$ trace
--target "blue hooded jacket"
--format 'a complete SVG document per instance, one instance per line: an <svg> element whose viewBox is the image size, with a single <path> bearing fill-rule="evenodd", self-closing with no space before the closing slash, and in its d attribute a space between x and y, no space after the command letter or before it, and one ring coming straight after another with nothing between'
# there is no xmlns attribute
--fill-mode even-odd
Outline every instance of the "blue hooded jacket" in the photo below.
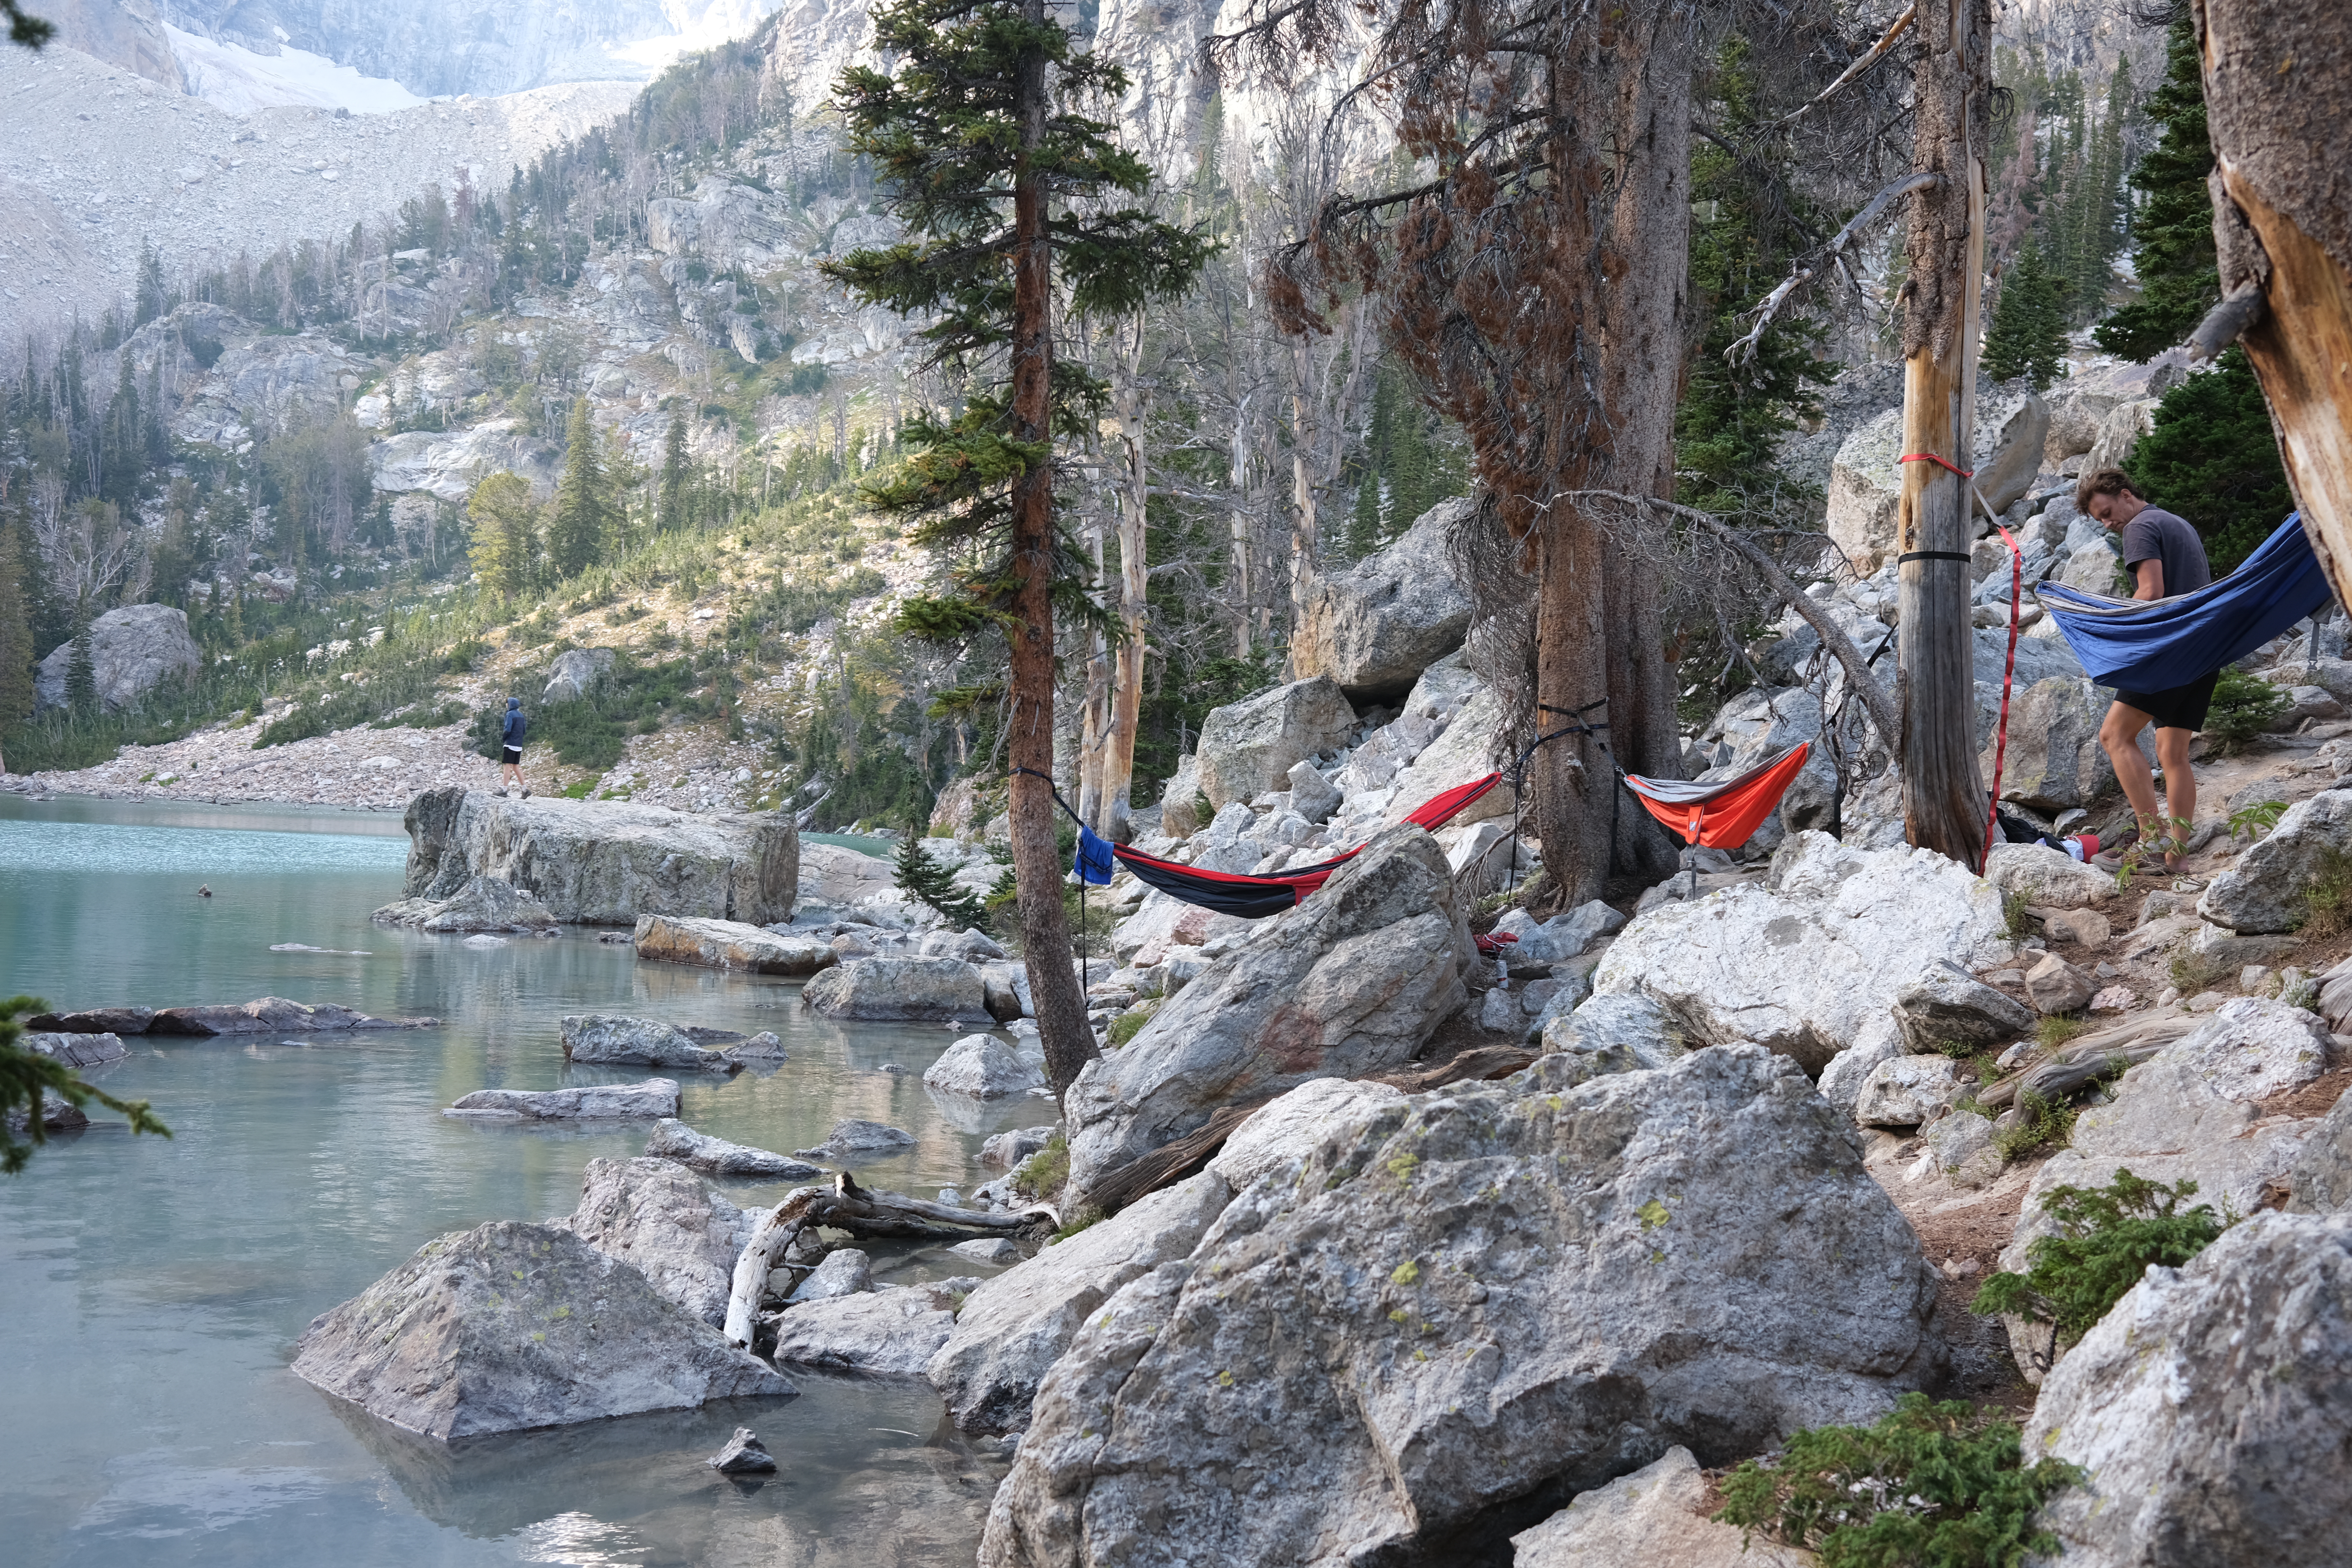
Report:
<svg viewBox="0 0 2352 1568"><path fill-rule="evenodd" d="M520 710L519 699L509 698L502 730L502 742L506 747L520 748L523 744L527 728L527 721Z"/></svg>

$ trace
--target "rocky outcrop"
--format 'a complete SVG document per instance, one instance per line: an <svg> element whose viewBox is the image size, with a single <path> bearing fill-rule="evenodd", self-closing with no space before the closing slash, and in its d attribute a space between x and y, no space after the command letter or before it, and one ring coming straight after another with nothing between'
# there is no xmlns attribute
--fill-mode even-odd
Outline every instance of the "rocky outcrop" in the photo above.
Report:
<svg viewBox="0 0 2352 1568"><path fill-rule="evenodd" d="M1709 1518L1713 1506L1706 1479L1690 1449L1677 1445L1645 1468L1580 1496L1544 1522L1512 1537L1514 1568L1810 1568L1817 1562L1812 1553L1779 1545Z"/></svg>
<svg viewBox="0 0 2352 1568"><path fill-rule="evenodd" d="M462 1097L443 1112L446 1117L484 1121L572 1121L676 1118L680 1109L677 1081L655 1078L636 1085L601 1085L541 1091L483 1089Z"/></svg>
<svg viewBox="0 0 2352 1568"><path fill-rule="evenodd" d="M824 970L802 989L803 1003L823 1016L845 1019L991 1023L984 983L980 971L970 963L948 957L861 958Z"/></svg>
<svg viewBox="0 0 2352 1568"><path fill-rule="evenodd" d="M609 674L616 662L615 651L608 647L570 648L558 656L551 668L550 678L542 692L541 701L550 704L578 700L583 697Z"/></svg>
<svg viewBox="0 0 2352 1568"><path fill-rule="evenodd" d="M166 605L142 603L109 611L90 621L89 635L97 696L105 711L116 712L134 704L167 679L184 678L200 668L203 655L191 635L184 611ZM37 666L34 683L37 712L65 707L69 701L68 685L75 644L69 640L51 651Z"/></svg>
<svg viewBox="0 0 2352 1568"><path fill-rule="evenodd" d="M638 916L632 940L638 958L802 979L839 962L834 948L817 940L781 936L757 926L731 921L647 914Z"/></svg>
<svg viewBox="0 0 2352 1568"><path fill-rule="evenodd" d="M1303 1160L1331 1136L1349 1136L1368 1125L1382 1111L1403 1102L1403 1092L1391 1085L1373 1081L1323 1079L1309 1080L1257 1110L1232 1131L1207 1168L1237 1194L1293 1161Z"/></svg>
<svg viewBox="0 0 2352 1568"><path fill-rule="evenodd" d="M18 1045L29 1052L51 1058L78 1071L123 1059L129 1052L119 1037L111 1033L27 1031L19 1037Z"/></svg>
<svg viewBox="0 0 2352 1568"><path fill-rule="evenodd" d="M2001 781L2002 798L2048 813L2085 806L2116 788L2114 768L2098 741L2098 731L2111 700L2084 677L2054 676L2018 689L2013 696ZM1988 747L1979 762L1981 777L1991 779L1995 748Z"/></svg>
<svg viewBox="0 0 2352 1568"><path fill-rule="evenodd" d="M474 876L448 898L404 900L375 910L370 918L377 923L407 927L437 933L530 931L547 929L558 923L549 910L498 876Z"/></svg>
<svg viewBox="0 0 2352 1568"><path fill-rule="evenodd" d="M683 1032L659 1020L609 1015L578 1015L562 1016L560 1026L566 1059L578 1063L608 1066L647 1066L694 1071L733 1071L740 1066L719 1051L704 1047Z"/></svg>
<svg viewBox="0 0 2352 1568"><path fill-rule="evenodd" d="M1650 997L1675 1017L1694 1046L1747 1039L1790 1057L1817 1077L1843 1052L1859 1052L1852 1081L1832 1096L1848 1104L1872 1067L1902 1048L1892 1006L1931 967L1942 961L1969 970L2010 953L2000 898L1996 889L1940 855L1909 849L1861 850L1845 847L1822 833L1799 834L1774 857L1769 886L1731 886L1697 901L1667 903L1634 920L1617 938L1593 975L1595 995L1638 994Z"/></svg>
<svg viewBox="0 0 2352 1568"><path fill-rule="evenodd" d="M1964 1087L1955 1061L1942 1055L1898 1056L1880 1063L1866 1079L1854 1106L1853 1117L1858 1125L1895 1128L1913 1128L1934 1119L1937 1112L1959 1098Z"/></svg>
<svg viewBox="0 0 2352 1568"><path fill-rule="evenodd" d="M2116 876L2091 865L2074 860L2063 851L2038 844L1997 843L1987 858L1986 878L2003 894L2021 898L2031 905L2056 909L2079 909L2105 906L2116 895Z"/></svg>
<svg viewBox="0 0 2352 1568"><path fill-rule="evenodd" d="M1044 1074L1033 1065L1021 1059L1009 1046L989 1035L971 1035L957 1040L924 1074L922 1080L928 1088L976 1099L992 1099L1024 1093L1045 1083Z"/></svg>
<svg viewBox="0 0 2352 1568"><path fill-rule="evenodd" d="M1465 978L1476 960L1449 868L1433 839L1419 827L1387 830L1334 875L1313 899L1265 923L1247 944L1220 958L1163 1006L1127 1046L1087 1065L1065 1100L1072 1121L1070 1194L1077 1200L1112 1170L1200 1126L1216 1106L1281 1091L1313 1077L1358 1078L1403 1064L1465 1000Z"/></svg>
<svg viewBox="0 0 2352 1568"><path fill-rule="evenodd" d="M787 1309L779 1323L773 1359L782 1364L918 1378L951 1334L957 1314L927 1289L897 1287L812 1301Z"/></svg>
<svg viewBox="0 0 2352 1568"><path fill-rule="evenodd" d="M2312 1129L2289 1173L2289 1213L2332 1214L2352 1209L2352 1095L2340 1096L2329 1112Z"/></svg>
<svg viewBox="0 0 2352 1568"><path fill-rule="evenodd" d="M2084 1466L2089 1479L2057 1495L2038 1518L2062 1538L2064 1563L2096 1568L2176 1564L2211 1568L2332 1568L2345 1560L2344 1520L2352 1508L2352 1465L2347 1462L2347 1408L2352 1408L2352 1216L2258 1214L2231 1228L2179 1269L2153 1266L2049 1375L2024 1433L2023 1449Z"/></svg>
<svg viewBox="0 0 2352 1568"><path fill-rule="evenodd" d="M1852 434L1839 448L1831 471L1826 531L1859 574L1868 576L1895 552L1895 515L1903 484L1902 413L1898 408L1889 410ZM1997 514L2024 495L2037 470L2049 429L2049 409L2023 383L1982 384L1974 417L1976 485Z"/></svg>
<svg viewBox="0 0 2352 1568"><path fill-rule="evenodd" d="M2035 1027L2034 1013L2010 996L1948 963L1931 966L1926 974L1897 991L1892 1011L1908 1051L1924 1054L1952 1050L1965 1056L2013 1038Z"/></svg>
<svg viewBox="0 0 2352 1568"><path fill-rule="evenodd" d="M1038 1391L1028 1434L992 1509L981 1560L989 1568L1015 1564L1450 1561L1501 1545L1481 1532L1511 1528L1684 1445L1708 1466L1758 1451L1797 1426L1874 1418L1895 1394L1939 1376L1945 1352L1930 1325L1937 1284L1908 1225L1866 1172L1843 1121L1787 1060L1748 1047L1697 1052L1660 1072L1621 1074L1555 1091L1543 1062L1507 1084L1458 1085L1381 1112L1359 1136L1325 1142L1291 1181L1262 1180L1230 1205L1188 1259L1152 1268L1093 1312Z"/></svg>
<svg viewBox="0 0 2352 1568"><path fill-rule="evenodd" d="M630 1160L592 1159L583 1171L583 1197L565 1226L598 1250L636 1268L654 1289L714 1328L723 1321L733 1267L748 1227L743 1212L670 1159L645 1157Z"/></svg>
<svg viewBox="0 0 2352 1568"><path fill-rule="evenodd" d="M1356 713L1336 681L1326 675L1291 683L1239 702L1213 710L1202 721L1198 748L1198 788L1215 809L1282 788L1294 764L1344 744L1357 724Z"/></svg>
<svg viewBox="0 0 2352 1568"><path fill-rule="evenodd" d="M646 1151L647 1155L676 1163L708 1174L727 1177L803 1181L824 1174L821 1168L793 1157L722 1140L697 1131L673 1118L657 1121Z"/></svg>
<svg viewBox="0 0 2352 1568"><path fill-rule="evenodd" d="M977 1287L963 1302L951 1333L928 1364L927 1374L958 1426L969 1431L1003 1432L1025 1429L1038 1384L1067 1349L1082 1324L1123 1286L1157 1267L1189 1256L1231 1198L1232 1188L1215 1173L1203 1173L1144 1198Z"/></svg>
<svg viewBox="0 0 2352 1568"><path fill-rule="evenodd" d="M710 1399L793 1394L790 1382L658 1293L640 1272L565 1229L496 1221L433 1241L362 1294L314 1320L299 1341L292 1369L298 1376L396 1426L440 1439L556 1426L655 1410L697 1407Z"/></svg>
<svg viewBox="0 0 2352 1568"><path fill-rule="evenodd" d="M1446 535L1459 519L1476 508L1475 499L1447 500L1426 511L1393 543L1346 569L1313 582L1290 643L1291 668L1301 679L1328 675L1353 702L1391 699L1406 694L1429 665L1462 646L1472 610L1468 593L1455 581L1447 552Z"/></svg>
<svg viewBox="0 0 2352 1568"><path fill-rule="evenodd" d="M424 791L411 800L403 819L412 839L403 892L403 903L449 900L474 877L501 878L566 923L633 926L641 914L653 913L767 924L789 921L798 884L798 834L790 817L693 815L621 802L509 798L452 785Z"/></svg>
<svg viewBox="0 0 2352 1568"><path fill-rule="evenodd" d="M2242 934L2288 931L2301 925L2309 913L2305 895L2316 878L2352 857L2352 790L2328 790L2289 807L2269 835L2246 850L2234 866L2215 879L2199 901L2198 910L2206 920Z"/></svg>
<svg viewBox="0 0 2352 1568"><path fill-rule="evenodd" d="M338 1005L309 1005L277 997L266 997L240 1005L210 1005L159 1009L151 1016L145 1033L159 1035L207 1037L438 1027L438 1018L380 1019Z"/></svg>

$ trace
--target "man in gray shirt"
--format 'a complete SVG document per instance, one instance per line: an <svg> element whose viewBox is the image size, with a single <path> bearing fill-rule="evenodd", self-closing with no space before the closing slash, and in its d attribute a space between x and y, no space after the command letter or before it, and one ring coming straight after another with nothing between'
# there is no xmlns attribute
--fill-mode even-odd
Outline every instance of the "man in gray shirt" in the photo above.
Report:
<svg viewBox="0 0 2352 1568"><path fill-rule="evenodd" d="M2166 691L2145 693L2118 690L2100 731L2100 741L2137 815L2143 843L2165 845L2167 870L2177 869L2182 858L2178 847L2194 823L2196 784L2189 758L2190 744L2204 721L2218 679L2219 669L2197 680ZM2086 515L2120 532L2123 560L2135 583L2134 599L2150 602L2194 592L2211 583L2210 569L2199 534L2184 519L2145 502L2122 471L2110 468L2085 473L2077 485L2076 504ZM2151 771L2137 742L2141 730L2155 725L2158 758L2165 780L2165 814L2159 816Z"/></svg>

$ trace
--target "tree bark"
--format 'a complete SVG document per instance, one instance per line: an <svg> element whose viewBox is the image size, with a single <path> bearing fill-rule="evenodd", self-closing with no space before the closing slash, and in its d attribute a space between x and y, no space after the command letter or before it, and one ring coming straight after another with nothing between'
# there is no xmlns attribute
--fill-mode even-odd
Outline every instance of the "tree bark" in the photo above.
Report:
<svg viewBox="0 0 2352 1568"><path fill-rule="evenodd" d="M1031 48L1023 58L1017 89L1023 150L1014 175L1015 237L1011 419L1013 438L1047 450L1014 489L1013 541L1013 612L1017 624L1011 634L1007 745L1012 770L1009 811L1024 955L1051 1085L1061 1097L1097 1050L1086 1016L1063 900L1064 875L1056 843L1053 790L1055 666L1052 585L1055 551L1050 405L1050 261L1044 179L1031 161L1043 138L1048 106L1044 52ZM1045 21L1045 0L1027 0L1024 14L1035 27Z"/></svg>
<svg viewBox="0 0 2352 1568"><path fill-rule="evenodd" d="M1903 288L1905 365L1904 451L1944 459L1905 463L1898 516L1900 615L1898 642L1903 793L1908 840L1973 868L1979 863L1989 805L1977 767L1969 552L1974 535L1969 484L1954 471L1970 466L1979 291L1982 268L1983 161L1989 139L1990 0L1948 0L1925 7L1919 22L1922 53L1916 74L1915 169L1941 175L1939 183L1915 195L1908 244L1909 275Z"/></svg>
<svg viewBox="0 0 2352 1568"><path fill-rule="evenodd" d="M1141 382L1142 322L1135 322L1135 351L1114 388L1125 469L1118 525L1120 579L1118 608L1122 637L1115 654L1108 743L1105 756L1103 819L1095 829L1108 838L1125 839L1130 808L1134 753L1143 687L1148 605L1147 512L1149 473L1144 435L1149 416L1150 388Z"/></svg>
<svg viewBox="0 0 2352 1568"><path fill-rule="evenodd" d="M2340 602L2352 588L2352 184L2345 177L2346 104L2352 100L2352 41L2341 6L2323 0L2198 0L2194 12L2216 168L2212 179L2221 280L2225 297L2251 285L2262 290L2268 308L2242 338L2271 408L2288 476L2311 539Z"/></svg>

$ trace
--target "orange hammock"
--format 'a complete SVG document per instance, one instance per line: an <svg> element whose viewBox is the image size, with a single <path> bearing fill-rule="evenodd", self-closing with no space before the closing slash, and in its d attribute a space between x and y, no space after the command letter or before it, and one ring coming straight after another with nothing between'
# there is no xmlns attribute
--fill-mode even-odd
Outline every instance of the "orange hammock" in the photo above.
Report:
<svg viewBox="0 0 2352 1568"><path fill-rule="evenodd" d="M1734 778L1713 783L1696 783L1622 775L1625 783L1654 817L1690 845L1728 849L1744 844L1776 805L1803 767L1811 750L1808 741Z"/></svg>

